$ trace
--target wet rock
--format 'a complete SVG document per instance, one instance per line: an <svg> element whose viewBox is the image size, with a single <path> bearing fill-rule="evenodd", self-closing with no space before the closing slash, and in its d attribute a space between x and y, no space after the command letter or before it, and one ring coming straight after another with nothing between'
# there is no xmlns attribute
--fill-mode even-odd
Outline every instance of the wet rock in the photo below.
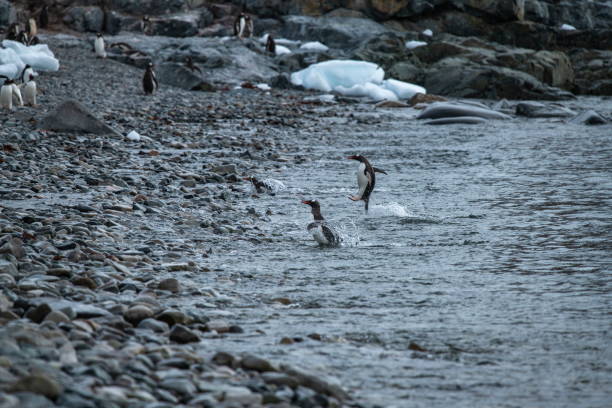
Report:
<svg viewBox="0 0 612 408"><path fill-rule="evenodd" d="M13 277L18 277L19 273L16 266L11 262L7 260L1 259L0 260L0 273L9 275Z"/></svg>
<svg viewBox="0 0 612 408"><path fill-rule="evenodd" d="M190 37L195 35L198 33L200 14L198 13L180 13L182 14L168 15L157 17L153 20L152 29L152 35L173 37Z"/></svg>
<svg viewBox="0 0 612 408"><path fill-rule="evenodd" d="M478 106L473 104L461 103L439 102L430 105L417 116L417 119L434 119L458 117L477 117L487 119L510 119L510 116L487 108L483 106Z"/></svg>
<svg viewBox="0 0 612 408"><path fill-rule="evenodd" d="M44 321L49 321L57 323L68 323L70 322L70 318L60 311L56 310L54 310L50 312L45 316Z"/></svg>
<svg viewBox="0 0 612 408"><path fill-rule="evenodd" d="M169 85L188 90L211 91L215 90L214 86L204 80L197 74L187 68L182 64L172 62L168 62L157 65L156 72L160 83Z"/></svg>
<svg viewBox="0 0 612 408"><path fill-rule="evenodd" d="M56 400L63 391L63 387L53 378L45 374L33 374L20 379L10 387L11 391L16 392L29 392L42 395L52 400Z"/></svg>
<svg viewBox="0 0 612 408"><path fill-rule="evenodd" d="M177 279L173 278L168 278L159 282L158 286L158 289L163 290L169 291L175 293L176 293L180 292L181 286L180 288L180 283Z"/></svg>
<svg viewBox="0 0 612 408"><path fill-rule="evenodd" d="M36 323L41 323L45 318L52 310L50 306L46 302L39 305L30 309L25 315L25 317L31 320Z"/></svg>
<svg viewBox="0 0 612 408"><path fill-rule="evenodd" d="M222 319L214 319L207 322L206 325L207 330L211 331L215 331L218 333L225 333L229 332L230 326L230 324L226 321Z"/></svg>
<svg viewBox="0 0 612 408"><path fill-rule="evenodd" d="M157 0L113 0L112 5L115 10L127 13L141 15L145 14L148 15L158 15L160 14L176 12L181 10L184 4L184 0L165 0L161 1Z"/></svg>
<svg viewBox="0 0 612 408"><path fill-rule="evenodd" d="M300 368L292 366L285 365L281 366L281 370L288 375L289 375L296 379L300 385L311 389L317 392L331 396L340 400L344 400L348 398L348 394L337 384L327 379L320 375L306 371Z"/></svg>
<svg viewBox="0 0 612 408"><path fill-rule="evenodd" d="M269 361L259 357L249 354L245 354L247 355L242 356L241 363L242 368L249 370L254 370L260 372L279 371Z"/></svg>
<svg viewBox="0 0 612 408"><path fill-rule="evenodd" d="M150 319L145 319L140 322L137 327L140 328L144 329L148 329L160 333L165 332L169 329L169 325L165 322L158 320L148 318Z"/></svg>
<svg viewBox="0 0 612 408"><path fill-rule="evenodd" d="M194 384L190 381L183 379L175 379L172 378L161 381L159 386L173 392L186 396L190 396L196 393L197 390Z"/></svg>
<svg viewBox="0 0 612 408"><path fill-rule="evenodd" d="M175 324L172 328L169 334L169 338L170 340L178 343L183 344L194 342L199 342L200 340L198 335L188 328L180 324Z"/></svg>
<svg viewBox="0 0 612 408"><path fill-rule="evenodd" d="M599 114L591 109L587 111L583 112L570 120L569 122L575 124L596 125L603 125L609 122Z"/></svg>
<svg viewBox="0 0 612 408"><path fill-rule="evenodd" d="M236 367L240 360L233 355L229 353L225 352L218 352L213 356L212 360L215 364L220 365L222 365L230 367Z"/></svg>
<svg viewBox="0 0 612 408"><path fill-rule="evenodd" d="M189 316L182 312L177 310L165 310L155 317L156 319L166 323L170 326L173 326L177 324L189 324L192 320Z"/></svg>
<svg viewBox="0 0 612 408"><path fill-rule="evenodd" d="M134 305L129 308L125 311L123 315L125 320L129 322L135 326L139 324L143 320L150 318L154 315L153 311L148 307L144 305Z"/></svg>
<svg viewBox="0 0 612 408"><path fill-rule="evenodd" d="M19 259L23 258L26 254L23 245L23 241L18 238L12 238L0 246L0 254L12 254L15 258Z"/></svg>
<svg viewBox="0 0 612 408"><path fill-rule="evenodd" d="M571 110L561 106L549 104L545 104L536 102L522 102L516 105L516 114L522 116L534 118L544 118L567 117L575 116L575 112L571 111Z"/></svg>
<svg viewBox="0 0 612 408"><path fill-rule="evenodd" d="M292 388L296 388L299 384L297 380L291 376L284 373L274 372L264 372L261 376L264 381L268 384L279 386L284 386Z"/></svg>
<svg viewBox="0 0 612 408"><path fill-rule="evenodd" d="M92 114L82 105L78 101L69 100L62 103L52 112L45 117L40 123L39 128L43 129L59 131L67 131L84 132L98 134L115 134L120 135L116 131L98 119Z"/></svg>

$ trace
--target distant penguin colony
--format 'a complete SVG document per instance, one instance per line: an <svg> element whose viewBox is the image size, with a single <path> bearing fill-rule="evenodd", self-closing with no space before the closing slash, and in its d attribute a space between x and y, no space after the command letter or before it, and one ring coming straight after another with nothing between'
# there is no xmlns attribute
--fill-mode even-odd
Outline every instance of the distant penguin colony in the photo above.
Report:
<svg viewBox="0 0 612 408"><path fill-rule="evenodd" d="M375 186L376 179L375 174L376 172L380 173L387 174L383 169L374 168L364 156L354 155L353 156L346 157L351 160L356 160L360 162L357 173L357 178L359 190L357 194L349 197L352 201L364 201L366 214L368 211L370 196Z"/></svg>
<svg viewBox="0 0 612 408"><path fill-rule="evenodd" d="M155 73L153 69L154 67L153 63L149 62L143 78L143 89L145 94L153 94L158 88L158 82Z"/></svg>
<svg viewBox="0 0 612 408"><path fill-rule="evenodd" d="M94 50L97 58L106 58L105 42L103 37L101 33L96 33L96 38L94 42Z"/></svg>

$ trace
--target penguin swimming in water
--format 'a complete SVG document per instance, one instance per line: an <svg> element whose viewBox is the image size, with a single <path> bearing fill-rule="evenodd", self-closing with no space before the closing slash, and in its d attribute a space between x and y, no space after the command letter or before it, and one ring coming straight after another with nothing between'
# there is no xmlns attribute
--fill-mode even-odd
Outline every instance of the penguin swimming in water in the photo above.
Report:
<svg viewBox="0 0 612 408"><path fill-rule="evenodd" d="M322 246L338 246L341 242L341 238L338 232L329 224L325 220L321 214L319 201L314 200L301 201L302 203L310 206L312 214L314 218L314 222L308 224L307 229L312 235L315 240Z"/></svg>
<svg viewBox="0 0 612 408"><path fill-rule="evenodd" d="M158 82L155 73L153 69L154 65L150 62L149 63L144 74L143 81L143 89L145 94L153 94L158 88Z"/></svg>
<svg viewBox="0 0 612 408"><path fill-rule="evenodd" d="M375 186L375 173L379 173L388 174L384 170L373 167L364 156L356 155L347 157L347 159L356 160L360 162L357 173L357 178L359 189L357 195L349 196L350 200L357 201L363 200L365 204L365 210L367 214L369 203L369 198Z"/></svg>
<svg viewBox="0 0 612 408"><path fill-rule="evenodd" d="M96 33L96 38L94 44L94 48L96 56L96 57L101 58L106 58L107 55L105 49L105 42L103 37L101 33Z"/></svg>
<svg viewBox="0 0 612 408"><path fill-rule="evenodd" d="M242 11L235 20L234 23L234 35L241 39L247 37L245 38L250 38L253 33L253 21L251 17Z"/></svg>
<svg viewBox="0 0 612 408"><path fill-rule="evenodd" d="M13 81L5 76L0 76L0 78L4 78L5 80L0 90L0 106L7 109L12 110L13 105L12 101L13 97L13 87L12 89Z"/></svg>
<svg viewBox="0 0 612 408"><path fill-rule="evenodd" d="M46 29L48 25L49 22L48 7L47 5L44 5L41 10L39 14L39 22L40 28Z"/></svg>
<svg viewBox="0 0 612 408"><path fill-rule="evenodd" d="M276 46L275 41L272 35L269 34L266 43L266 51L271 54L274 55L276 55Z"/></svg>
<svg viewBox="0 0 612 408"><path fill-rule="evenodd" d="M36 106L36 100L37 90L36 83L34 80L34 75L30 73L30 75L24 89L24 94L25 104L34 107Z"/></svg>

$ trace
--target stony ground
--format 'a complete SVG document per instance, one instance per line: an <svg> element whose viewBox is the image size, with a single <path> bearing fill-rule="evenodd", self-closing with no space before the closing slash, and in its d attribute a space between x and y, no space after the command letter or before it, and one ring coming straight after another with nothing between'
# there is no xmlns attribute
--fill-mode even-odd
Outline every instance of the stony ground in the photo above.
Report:
<svg viewBox="0 0 612 408"><path fill-rule="evenodd" d="M220 250L234 239L265 243L269 239L257 224L271 214L256 213L249 205L251 187L242 177L269 174L286 167L289 161L307 160L291 142L303 132L321 131L314 105L301 103L304 93L227 88L215 93L190 92L164 87L154 96L144 96L141 89L142 70L113 61L94 58L89 42L67 37L47 39L61 64L60 72L42 74L37 81L40 90L39 107L2 112L0 167L0 407L167 407L186 406L209 407L313 407L344 406L350 400L341 388L316 374L289 365L278 365L256 356L217 353L213 346L201 347L208 338L235 335L243 331L222 313L227 297L213 287L191 287L185 277L215 268L206 260L210 251ZM142 136L138 142L116 135L100 136L39 131L36 123L64 99L76 99L124 136L133 129ZM178 239L184 229L199 229L201 240L195 242ZM187 310L181 307L181 299L188 296L196 306Z"/></svg>

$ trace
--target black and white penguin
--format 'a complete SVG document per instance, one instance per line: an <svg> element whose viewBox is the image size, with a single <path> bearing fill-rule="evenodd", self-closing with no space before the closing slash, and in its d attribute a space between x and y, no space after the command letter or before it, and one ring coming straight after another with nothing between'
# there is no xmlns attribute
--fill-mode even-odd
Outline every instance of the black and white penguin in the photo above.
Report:
<svg viewBox="0 0 612 408"><path fill-rule="evenodd" d="M369 203L369 198L375 186L375 173L380 173L387 174L384 170L373 167L365 157L360 155L347 156L347 159L356 160L360 162L357 173L357 178L359 190L357 194L349 197L352 201L358 201L363 200L365 204L365 210L367 214Z"/></svg>
<svg viewBox="0 0 612 408"><path fill-rule="evenodd" d="M94 48L96 56L96 57L101 58L106 58L107 55L105 49L105 42L103 37L101 33L96 33L96 38L94 44Z"/></svg>
<svg viewBox="0 0 612 408"><path fill-rule="evenodd" d="M234 35L241 39L247 37L245 38L250 38L253 33L253 21L251 17L242 11L237 17L234 22Z"/></svg>
<svg viewBox="0 0 612 408"><path fill-rule="evenodd" d="M6 76L0 75L0 78L4 79L4 83L0 89L0 106L7 109L12 110L13 105L12 101L13 97L13 90L12 86L14 82Z"/></svg>
<svg viewBox="0 0 612 408"><path fill-rule="evenodd" d="M185 63L185 65L190 71L195 72L197 71L201 76L202 74L202 72L200 68L196 65L195 64L192 57L191 56L187 56Z"/></svg>
<svg viewBox="0 0 612 408"><path fill-rule="evenodd" d="M141 23L141 31L146 35L151 35L152 33L152 21L148 15L144 15L142 18Z"/></svg>
<svg viewBox="0 0 612 408"><path fill-rule="evenodd" d="M319 201L313 200L307 200L301 202L310 206L315 221L307 225L307 229L312 235L315 241L316 241L323 246L338 246L341 242L340 234L329 224L325 220L321 214Z"/></svg>
<svg viewBox="0 0 612 408"><path fill-rule="evenodd" d="M40 44L40 40L38 36L35 36L30 38L27 45L30 46Z"/></svg>
<svg viewBox="0 0 612 408"><path fill-rule="evenodd" d="M154 70L153 71L154 66L150 61L144 74L143 81L143 89L145 94L153 94L158 88L158 82Z"/></svg>
<svg viewBox="0 0 612 408"><path fill-rule="evenodd" d="M253 176L248 176L250 177L244 177L243 180L251 182L257 193L261 194L264 193L269 193L273 195L274 195L274 190L273 186L265 181L262 181Z"/></svg>
<svg viewBox="0 0 612 408"><path fill-rule="evenodd" d="M18 23L12 23L9 27L7 31L6 39L8 40L17 41L17 39L21 30L20 31L20 27Z"/></svg>
<svg viewBox="0 0 612 408"><path fill-rule="evenodd" d="M28 64L26 64L19 77L21 82L25 84L29 79L30 77L35 75L35 73L31 66Z"/></svg>
<svg viewBox="0 0 612 408"><path fill-rule="evenodd" d="M16 41L17 41L25 45L28 45L29 41L30 38L25 30L21 30L17 36Z"/></svg>
<svg viewBox="0 0 612 408"><path fill-rule="evenodd" d="M36 20L32 17L28 19L27 25L26 27L27 33L30 39L37 36L37 27Z"/></svg>
<svg viewBox="0 0 612 408"><path fill-rule="evenodd" d="M36 102L37 90L36 83L34 80L34 75L30 74L24 88L24 100L25 104L34 107L36 106Z"/></svg>
<svg viewBox="0 0 612 408"><path fill-rule="evenodd" d="M46 29L49 23L48 5L44 5L41 10L39 14L39 24L40 28L45 29Z"/></svg>
<svg viewBox="0 0 612 408"><path fill-rule="evenodd" d="M272 35L269 34L267 38L266 45L266 51L271 54L274 55L276 54L276 46L275 41Z"/></svg>

